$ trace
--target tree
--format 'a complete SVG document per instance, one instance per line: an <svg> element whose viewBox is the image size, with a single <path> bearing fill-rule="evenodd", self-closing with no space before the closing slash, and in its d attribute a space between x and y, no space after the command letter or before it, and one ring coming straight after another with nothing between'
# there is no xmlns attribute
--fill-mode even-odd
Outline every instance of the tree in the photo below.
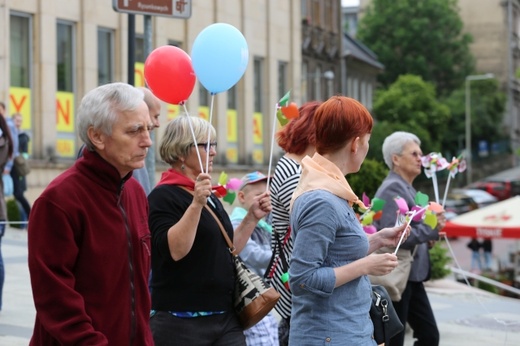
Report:
<svg viewBox="0 0 520 346"><path fill-rule="evenodd" d="M504 140L508 138L508 130L504 128L502 119L505 111L506 100L506 96L499 88L499 82L495 79L488 79L470 83L471 99L471 120L472 150L475 151L479 141L483 140L489 143L496 143ZM451 109L452 116L448 123L447 129L442 142L443 149L453 155L463 150L465 146L465 126L466 122L465 105L466 96L464 87L454 91L449 97L441 101Z"/></svg>
<svg viewBox="0 0 520 346"><path fill-rule="evenodd" d="M463 83L465 77L474 71L474 59L468 46L472 41L471 35L462 33L463 25L456 6L457 0L372 0L360 22L357 33L357 38L370 48L378 56L378 60L385 66L385 71L379 76L379 80L385 88L391 85L400 75L407 74L419 75L426 81L432 82L436 88L438 95L448 95Z"/></svg>
<svg viewBox="0 0 520 346"><path fill-rule="evenodd" d="M376 95L373 110L376 121L371 137L369 153L369 157L382 160L381 148L385 137L397 130L414 133L420 138L422 150L426 153L439 151L451 117L450 109L436 99L436 93L433 84L425 82L420 76L403 75L386 90L379 90Z"/></svg>
<svg viewBox="0 0 520 346"><path fill-rule="evenodd" d="M371 199L373 198L377 190L388 173L388 169L380 162L370 159L365 159L358 172L349 174L346 177L350 185L357 196L361 199L363 192Z"/></svg>

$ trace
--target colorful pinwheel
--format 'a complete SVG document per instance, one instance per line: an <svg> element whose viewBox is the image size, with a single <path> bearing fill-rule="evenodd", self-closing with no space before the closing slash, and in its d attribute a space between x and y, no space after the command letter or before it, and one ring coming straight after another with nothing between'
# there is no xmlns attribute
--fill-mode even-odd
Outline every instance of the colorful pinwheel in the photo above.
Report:
<svg viewBox="0 0 520 346"><path fill-rule="evenodd" d="M455 178L456 174L460 172L464 172L466 169L466 161L461 154L459 157L453 157L452 161L449 164L447 168L449 171L449 175L447 181L443 199L442 203L442 207L446 206L445 205L447 195L449 188L451 178Z"/></svg>
<svg viewBox="0 0 520 346"><path fill-rule="evenodd" d="M385 201L381 199L377 198L373 198L371 202L366 193L363 193L362 200L358 200L353 204L353 208L356 213L363 228L366 234L372 234L378 231L372 224L374 220L379 220L382 215L382 211L385 205Z"/></svg>
<svg viewBox="0 0 520 346"><path fill-rule="evenodd" d="M439 202L438 184L437 179L436 172L443 170L447 168L449 164L443 157L441 153L433 152L427 155L426 155L421 158L422 165L425 169L424 170L425 175L429 178L432 178L435 196L435 200L438 204Z"/></svg>

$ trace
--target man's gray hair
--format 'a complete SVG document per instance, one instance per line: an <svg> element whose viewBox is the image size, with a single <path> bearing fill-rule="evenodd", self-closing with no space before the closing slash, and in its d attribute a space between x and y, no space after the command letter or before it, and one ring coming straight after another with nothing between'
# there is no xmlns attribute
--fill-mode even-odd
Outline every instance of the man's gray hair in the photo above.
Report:
<svg viewBox="0 0 520 346"><path fill-rule="evenodd" d="M420 139L414 134L407 132L401 131L397 131L386 137L383 143L382 148L383 157L386 164L391 171L393 168L393 163L392 159L393 155L401 155L404 148L408 143L413 142L419 145L421 144Z"/></svg>
<svg viewBox="0 0 520 346"><path fill-rule="evenodd" d="M135 87L125 83L116 82L103 85L96 88L88 92L83 98L78 109L77 118L77 130L80 138L89 150L94 150L94 146L88 136L88 130L91 126L96 130L100 130L107 135L112 135L112 127L120 113L130 111L134 111L140 106L143 101L144 95L142 91Z"/></svg>

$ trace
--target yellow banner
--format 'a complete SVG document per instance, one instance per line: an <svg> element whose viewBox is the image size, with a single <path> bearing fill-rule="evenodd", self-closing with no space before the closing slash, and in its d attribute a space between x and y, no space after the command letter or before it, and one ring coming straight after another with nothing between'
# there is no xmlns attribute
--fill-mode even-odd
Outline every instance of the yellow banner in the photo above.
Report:
<svg viewBox="0 0 520 346"><path fill-rule="evenodd" d="M74 94L69 92L64 92L60 91L56 93L56 127L58 132L74 133L75 129L75 123L74 119L75 117Z"/></svg>
<svg viewBox="0 0 520 346"><path fill-rule="evenodd" d="M238 138L237 133L237 111L234 109L228 109L227 112L227 140L228 144L232 143L236 143Z"/></svg>
<svg viewBox="0 0 520 346"><path fill-rule="evenodd" d="M170 121L174 119L178 116L180 115L181 109L179 105L169 104L167 104L167 120Z"/></svg>
<svg viewBox="0 0 520 346"><path fill-rule="evenodd" d="M254 163L261 164L263 164L263 150L259 149L255 149L254 151L253 149L253 159Z"/></svg>
<svg viewBox="0 0 520 346"><path fill-rule="evenodd" d="M72 139L57 139L56 142L56 150L59 156L64 157L76 157L75 146L75 141Z"/></svg>
<svg viewBox="0 0 520 346"><path fill-rule="evenodd" d="M199 116L207 121L209 121L209 107L205 106L200 106L198 110L198 114Z"/></svg>
<svg viewBox="0 0 520 346"><path fill-rule="evenodd" d="M228 163L238 163L238 152L236 148L234 147L232 148L228 146L228 147L226 150L226 158Z"/></svg>
<svg viewBox="0 0 520 346"><path fill-rule="evenodd" d="M23 120L22 125L22 129L29 130L31 129L32 125L31 126L32 121L31 114L32 114L31 107L31 89L27 88L14 87L10 87L9 105L9 109L11 113L10 116L15 113L19 113L22 114Z"/></svg>
<svg viewBox="0 0 520 346"><path fill-rule="evenodd" d="M255 112L253 116L253 143L256 144L262 144L263 142L263 114L258 112Z"/></svg>
<svg viewBox="0 0 520 346"><path fill-rule="evenodd" d="M134 86L139 87L145 87L144 67L144 63L142 62L135 62L134 67Z"/></svg>

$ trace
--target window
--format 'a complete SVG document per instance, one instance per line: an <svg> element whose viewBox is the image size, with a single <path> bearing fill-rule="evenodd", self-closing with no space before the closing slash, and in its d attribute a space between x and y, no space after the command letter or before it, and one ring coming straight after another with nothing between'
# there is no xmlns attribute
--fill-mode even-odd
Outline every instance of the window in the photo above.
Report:
<svg viewBox="0 0 520 346"><path fill-rule="evenodd" d="M279 61L278 64L278 97L280 98L284 96L287 92L288 67L288 63L287 62Z"/></svg>
<svg viewBox="0 0 520 346"><path fill-rule="evenodd" d="M199 105L202 106L209 106L209 92L199 81Z"/></svg>
<svg viewBox="0 0 520 346"><path fill-rule="evenodd" d="M101 28L98 28L98 85L108 84L114 80L114 53L113 49L114 43L114 34L113 30Z"/></svg>
<svg viewBox="0 0 520 346"><path fill-rule="evenodd" d="M144 49L144 39L143 35L137 35L136 33L135 42L135 62L145 62L146 55Z"/></svg>
<svg viewBox="0 0 520 346"><path fill-rule="evenodd" d="M254 112L262 112L263 94L263 59L255 56L254 63Z"/></svg>
<svg viewBox="0 0 520 346"><path fill-rule="evenodd" d="M31 82L31 77L32 43L32 18L28 15L12 13L10 17L10 85L13 87L19 87L30 88Z"/></svg>
<svg viewBox="0 0 520 346"><path fill-rule="evenodd" d="M237 109L237 90L236 85L235 85L227 91L227 108L230 109Z"/></svg>
<svg viewBox="0 0 520 346"><path fill-rule="evenodd" d="M74 37L74 29L73 24L66 22L57 22L57 83L58 91L74 92L74 63L75 59L74 54L74 48L75 44Z"/></svg>

